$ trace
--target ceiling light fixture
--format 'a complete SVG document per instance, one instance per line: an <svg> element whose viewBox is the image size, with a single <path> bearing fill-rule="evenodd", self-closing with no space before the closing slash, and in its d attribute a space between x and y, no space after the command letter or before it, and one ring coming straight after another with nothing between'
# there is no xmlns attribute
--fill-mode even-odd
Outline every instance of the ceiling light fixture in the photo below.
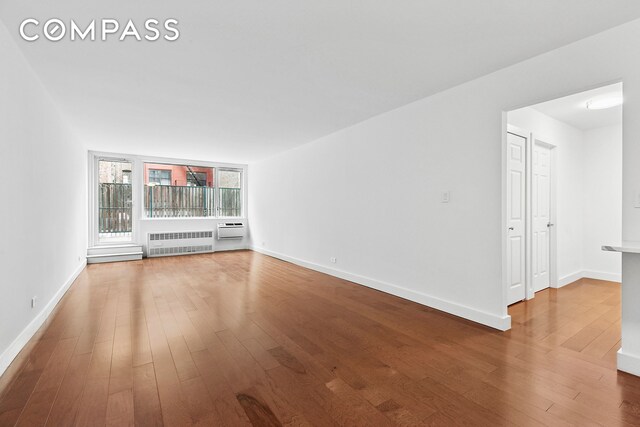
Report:
<svg viewBox="0 0 640 427"><path fill-rule="evenodd" d="M616 96L612 96L601 98L594 99L590 100L586 103L586 108L592 110L597 110L606 109L618 106L622 104L623 100L622 96Z"/></svg>

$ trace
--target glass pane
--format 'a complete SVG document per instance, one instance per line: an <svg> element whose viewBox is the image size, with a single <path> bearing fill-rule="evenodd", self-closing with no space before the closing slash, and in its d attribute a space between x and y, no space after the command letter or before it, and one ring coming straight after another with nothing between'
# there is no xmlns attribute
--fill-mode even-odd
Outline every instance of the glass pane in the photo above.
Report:
<svg viewBox="0 0 640 427"><path fill-rule="evenodd" d="M241 189L241 171L229 170L219 170L219 188L232 188Z"/></svg>
<svg viewBox="0 0 640 427"><path fill-rule="evenodd" d="M239 217L242 213L241 171L235 170L220 170L218 175L219 183L220 216L225 217Z"/></svg>
<svg viewBox="0 0 640 427"><path fill-rule="evenodd" d="M132 166L130 162L119 161L99 160L98 166L98 243L123 242L130 241L132 236L132 188L131 184Z"/></svg>
<svg viewBox="0 0 640 427"><path fill-rule="evenodd" d="M203 217L215 215L214 204L214 168L184 165L147 163L144 166L144 199L145 215L150 218L167 217Z"/></svg>

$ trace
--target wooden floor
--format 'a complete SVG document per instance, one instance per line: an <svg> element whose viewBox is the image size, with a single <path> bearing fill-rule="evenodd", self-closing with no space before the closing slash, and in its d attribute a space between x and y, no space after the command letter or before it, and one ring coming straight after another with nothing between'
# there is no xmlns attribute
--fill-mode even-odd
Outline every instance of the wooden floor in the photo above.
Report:
<svg viewBox="0 0 640 427"><path fill-rule="evenodd" d="M620 334L620 292L618 284L587 280L537 294L535 300L510 307L514 329L504 334L376 291L248 251L144 260L138 262L92 265L83 272L45 325L0 379L0 425L218 425L348 425L379 426L390 425L640 425L640 379L614 370Z"/></svg>

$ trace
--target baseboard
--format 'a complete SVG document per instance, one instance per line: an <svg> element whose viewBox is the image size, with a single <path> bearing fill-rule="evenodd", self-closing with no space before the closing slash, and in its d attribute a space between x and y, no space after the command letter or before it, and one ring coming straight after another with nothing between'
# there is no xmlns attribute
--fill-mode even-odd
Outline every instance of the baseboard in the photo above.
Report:
<svg viewBox="0 0 640 427"><path fill-rule="evenodd" d="M503 331L507 330L511 328L511 316L506 316L502 317L486 312L445 300L420 292L399 286L379 281L371 278L324 266L254 246L250 248L257 252L295 264L316 271L346 280L374 289L400 297L478 323Z"/></svg>
<svg viewBox="0 0 640 427"><path fill-rule="evenodd" d="M0 374L1 376L28 342L45 322L56 306L73 283L86 266L86 260L84 260L76 269L49 302L23 330L18 336L0 356Z"/></svg>
<svg viewBox="0 0 640 427"><path fill-rule="evenodd" d="M633 355L623 352L623 349L620 349L617 354L617 370L625 372L636 376L640 376L640 356Z"/></svg>
<svg viewBox="0 0 640 427"><path fill-rule="evenodd" d="M572 283L583 278L583 271L578 271L563 277L558 280L558 282L557 286L551 286L555 288L560 288Z"/></svg>
<svg viewBox="0 0 640 427"><path fill-rule="evenodd" d="M595 271L585 270L583 273L583 277L592 279L608 281L622 283L622 277L621 273L611 273L607 272Z"/></svg>
<svg viewBox="0 0 640 427"><path fill-rule="evenodd" d="M564 277L559 280L558 286L553 286L559 288L567 285L583 278L588 278L592 279L609 281L621 283L622 278L620 273L612 273L596 271L586 270L582 270L571 274Z"/></svg>
<svg viewBox="0 0 640 427"><path fill-rule="evenodd" d="M91 264L121 262L133 261L142 259L143 252L141 251L139 252L125 253L109 255L105 254L101 255L87 255L87 263Z"/></svg>

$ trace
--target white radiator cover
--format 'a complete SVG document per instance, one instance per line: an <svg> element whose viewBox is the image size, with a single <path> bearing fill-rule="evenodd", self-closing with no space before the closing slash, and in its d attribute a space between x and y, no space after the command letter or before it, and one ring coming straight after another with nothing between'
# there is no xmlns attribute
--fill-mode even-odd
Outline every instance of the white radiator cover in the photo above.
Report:
<svg viewBox="0 0 640 427"><path fill-rule="evenodd" d="M153 233L149 233L147 241L147 256L152 257L181 255L200 253L208 253L214 251L214 233L211 229L204 231L173 232Z"/></svg>

